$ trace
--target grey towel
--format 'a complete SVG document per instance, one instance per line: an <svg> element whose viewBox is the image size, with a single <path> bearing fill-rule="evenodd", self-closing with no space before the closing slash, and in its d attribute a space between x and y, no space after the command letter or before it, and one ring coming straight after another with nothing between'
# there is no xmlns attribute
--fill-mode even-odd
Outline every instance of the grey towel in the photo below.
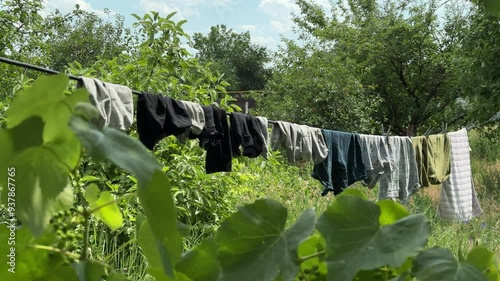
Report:
<svg viewBox="0 0 500 281"><path fill-rule="evenodd" d="M402 203L406 203L409 196L420 187L414 149L410 137L405 137L394 136L389 138L389 155L392 169L391 173L380 180L379 199L399 199Z"/></svg>
<svg viewBox="0 0 500 281"><path fill-rule="evenodd" d="M125 130L129 128L133 121L134 108L133 105L132 90L125 86L110 83L106 83L94 78L81 77L81 81L79 81L77 87L84 87L89 93L91 97L90 100L93 105L97 107L103 119L104 126L106 126Z"/></svg>
<svg viewBox="0 0 500 281"><path fill-rule="evenodd" d="M271 145L273 149L277 149L283 146L286 151L288 160L291 163L295 163L299 161L313 161L315 165L323 162L326 158L328 154L328 148L320 129L281 121L277 121L277 124L274 124L271 134Z"/></svg>
<svg viewBox="0 0 500 281"><path fill-rule="evenodd" d="M368 135L360 134L360 140L363 162L365 165L367 176L365 183L370 189L374 188L377 182L383 177L388 175L392 171L391 162L389 158L389 150L386 137L373 135Z"/></svg>
<svg viewBox="0 0 500 281"><path fill-rule="evenodd" d="M268 119L265 117L260 117L258 116L256 117L259 122L260 126L260 133L262 134L261 136L264 140L264 146L261 155L264 159L268 159L268 146L269 142L268 125Z"/></svg>
<svg viewBox="0 0 500 281"><path fill-rule="evenodd" d="M191 125L190 129L179 135L176 135L176 137L181 143L185 143L189 137L190 133L193 135L200 135L205 125L205 117L203 109L200 104L194 103L194 102L178 100L185 107L188 114L191 120L192 125Z"/></svg>

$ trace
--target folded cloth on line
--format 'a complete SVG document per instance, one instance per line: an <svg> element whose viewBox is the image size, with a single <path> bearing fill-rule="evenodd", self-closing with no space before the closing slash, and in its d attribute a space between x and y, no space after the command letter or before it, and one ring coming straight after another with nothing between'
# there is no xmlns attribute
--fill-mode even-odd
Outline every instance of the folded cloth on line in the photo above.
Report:
<svg viewBox="0 0 500 281"><path fill-rule="evenodd" d="M390 173L380 179L379 199L399 199L401 202L406 203L409 196L410 195L419 188L418 172L413 145L409 137L391 136L393 137L389 137L389 156L392 169Z"/></svg>
<svg viewBox="0 0 500 281"><path fill-rule="evenodd" d="M206 119L205 128L199 136L200 144L207 152L205 163L206 173L208 174L218 172L230 172L232 169L232 149L228 122L226 112L222 109L212 106L203 106Z"/></svg>
<svg viewBox="0 0 500 281"><path fill-rule="evenodd" d="M82 79L77 82L77 87L83 87L90 93L90 102L95 106L96 106L101 115L103 121L103 125L106 126L123 130L127 130L131 125L133 121L134 107L133 105L132 90L126 86L103 82L97 79L93 78L79 77Z"/></svg>
<svg viewBox="0 0 500 281"><path fill-rule="evenodd" d="M188 101L178 100L185 108L191 120L191 126L190 130L186 130L185 132L181 134L176 136L181 143L185 143L188 138L192 139L196 136L200 134L204 128L205 124L205 117L204 112L200 104Z"/></svg>
<svg viewBox="0 0 500 281"><path fill-rule="evenodd" d="M336 195L341 193L344 189L356 182L362 180L366 180L366 171L361 154L361 150L359 134L336 131L321 129L328 149L328 154L326 159L322 162L315 165L313 170L312 177L320 181L325 188L321 195L324 196L330 191Z"/></svg>
<svg viewBox="0 0 500 281"><path fill-rule="evenodd" d="M268 119L265 117L256 116L257 120L259 121L260 129L261 136L264 141L263 148L261 155L262 155L264 159L268 159L268 146L269 142L268 123Z"/></svg>
<svg viewBox="0 0 500 281"><path fill-rule="evenodd" d="M391 162L389 156L389 150L387 142L387 137L374 135L368 135L360 134L361 149L362 153L363 162L366 168L367 178L365 182L368 188L372 189L382 177L386 176L392 171Z"/></svg>
<svg viewBox="0 0 500 281"><path fill-rule="evenodd" d="M443 134L437 134L439 135L421 136L411 138L412 143L415 151L415 155L419 177L419 182L422 188L428 187L432 185L440 185L449 177L450 171L450 140L448 136Z"/></svg>
<svg viewBox="0 0 500 281"><path fill-rule="evenodd" d="M459 131L448 133L451 144L451 169L450 176L443 182L437 215L443 219L452 220L466 221L480 215L482 211L475 192L471 169L470 158L470 150L466 128Z"/></svg>
<svg viewBox="0 0 500 281"><path fill-rule="evenodd" d="M271 134L271 147L275 150L283 147L287 154L287 158L289 162L294 164L299 161L311 161L315 164L323 162L326 158L328 154L328 149L320 129L281 121L277 121L273 126Z"/></svg>
<svg viewBox="0 0 500 281"><path fill-rule="evenodd" d="M192 124L188 112L181 102L159 94L153 94L144 92L138 97L137 112L137 130L139 135L139 139L148 149L152 150L156 144L162 139L171 135L179 135L184 133L190 129Z"/></svg>
<svg viewBox="0 0 500 281"><path fill-rule="evenodd" d="M265 144L262 135L260 121L254 117L246 114L236 113L232 113L230 116L230 132L231 138L232 154L234 157L243 155L252 158L257 157L262 154ZM243 148L243 153L240 149L241 145Z"/></svg>

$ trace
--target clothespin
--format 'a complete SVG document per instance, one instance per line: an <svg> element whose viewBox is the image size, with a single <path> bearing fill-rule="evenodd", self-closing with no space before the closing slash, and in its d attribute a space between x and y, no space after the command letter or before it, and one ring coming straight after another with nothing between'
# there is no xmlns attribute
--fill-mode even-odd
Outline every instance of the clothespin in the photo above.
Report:
<svg viewBox="0 0 500 281"><path fill-rule="evenodd" d="M432 131L432 126L430 125L426 132L424 134L425 137L428 137Z"/></svg>
<svg viewBox="0 0 500 281"><path fill-rule="evenodd" d="M384 132L384 126L385 125L381 124L381 135L384 136L385 135Z"/></svg>
<svg viewBox="0 0 500 281"><path fill-rule="evenodd" d="M391 126L389 126L385 136L386 136L386 142L388 146L389 144L389 135L391 128Z"/></svg>

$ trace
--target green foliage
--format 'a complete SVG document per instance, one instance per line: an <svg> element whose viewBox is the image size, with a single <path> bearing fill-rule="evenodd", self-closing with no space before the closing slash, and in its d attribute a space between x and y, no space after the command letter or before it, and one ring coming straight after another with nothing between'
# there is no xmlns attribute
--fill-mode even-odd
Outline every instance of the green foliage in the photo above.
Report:
<svg viewBox="0 0 500 281"><path fill-rule="evenodd" d="M487 281L486 277L474 266L465 262L457 262L453 255L449 250L441 248L431 248L419 254L416 258L413 264L413 270L414 274L418 279L423 281L440 280L453 280L462 281L468 280Z"/></svg>
<svg viewBox="0 0 500 281"><path fill-rule="evenodd" d="M229 90L259 90L263 89L270 75L269 71L264 65L270 61L266 48L251 43L250 32L237 33L224 25L211 26L210 32L205 36L200 33L195 33L193 37L192 46L199 52L195 55L203 62L212 62L211 69L223 74L226 81L230 84Z"/></svg>
<svg viewBox="0 0 500 281"><path fill-rule="evenodd" d="M159 165L147 165L148 173L129 163L131 159L150 161L150 155L142 146L129 145L137 141L128 136L103 133L113 129L99 128L74 114L71 118L71 128L76 131L79 139L86 141L85 148L98 156L97 161L105 163L107 158L142 179L137 185L140 207L145 216L138 214L136 218L139 244L148 260L148 272L158 280L307 280L387 280L394 277L404 280L411 276L424 280L483 280L498 278L497 261L491 252L481 248L475 249L469 253L466 261L457 261L448 250L435 248L423 250L430 232L428 219L421 215L411 215L398 203L390 201L374 203L364 198L358 190L351 189L340 195L316 221L313 210L306 210L291 227L286 228L287 210L278 201L263 199L243 206L225 220L212 238L206 240L189 251L183 247L181 231L182 227L178 222L171 183ZM8 279L21 280L56 279L63 273L65 280L127 280L122 275L104 261L94 259L89 247L91 215L94 214L102 219L113 229L119 228L122 220L116 205L120 199L116 199L107 191L100 191L95 183L86 187L86 195L89 205L80 206L78 201L74 203L83 220L76 223L84 226L83 248L80 253L73 252L56 243L58 238L51 227L27 228L23 217L16 233L16 275L6 275ZM26 115L19 125L1 132L11 132L15 129L24 131L11 135L17 142L27 129L31 133L35 127L22 124L33 122L43 129L42 118ZM117 135L122 142L128 143L127 150L117 150L103 144L97 154L95 146L97 139L101 138L101 143L114 142ZM59 80L61 76L39 78L31 92L35 93L49 84ZM11 249L2 246L0 274L13 274L6 270L11 267L6 260ZM3 150L11 153L17 149L28 150L30 144L21 142L20 148L14 145L2 146ZM32 205L16 205L16 214L25 212L39 202L34 201ZM42 173L37 176L41 183L54 176L49 173ZM48 165L36 162L32 167L15 170L19 174L29 169ZM0 236L6 240L10 233L10 228L2 228ZM54 158L48 162L54 165L65 163L65 159ZM17 186L16 193L22 193L29 189L29 185ZM60 205L52 204L47 207L56 211L65 210ZM83 184L96 179L91 178L77 180ZM2 186L4 193L7 186L3 180ZM63 170L68 177L72 171ZM31 235L41 233L37 239ZM43 131L39 128L39 140ZM25 184L37 185L36 181ZM56 110L68 110L61 107Z"/></svg>
<svg viewBox="0 0 500 281"><path fill-rule="evenodd" d="M94 214L107 225L109 226L111 230L116 230L120 228L123 224L123 218L119 208L117 205L113 196L110 192L104 191L99 195L99 189L96 184L91 184L86 188L85 192L85 196L90 207L92 211L90 211Z"/></svg>

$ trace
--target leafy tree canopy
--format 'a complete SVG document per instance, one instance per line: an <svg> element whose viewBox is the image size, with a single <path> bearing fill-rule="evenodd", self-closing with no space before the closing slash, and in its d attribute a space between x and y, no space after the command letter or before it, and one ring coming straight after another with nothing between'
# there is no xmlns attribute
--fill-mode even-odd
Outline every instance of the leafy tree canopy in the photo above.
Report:
<svg viewBox="0 0 500 281"><path fill-rule="evenodd" d="M259 90L263 89L269 76L269 71L265 65L270 60L266 48L252 43L249 32L238 33L224 25L211 26L210 32L206 35L199 33L195 33L193 37L192 47L198 50L197 57L204 62L213 62L212 69L225 75L224 79L231 84L229 90Z"/></svg>

